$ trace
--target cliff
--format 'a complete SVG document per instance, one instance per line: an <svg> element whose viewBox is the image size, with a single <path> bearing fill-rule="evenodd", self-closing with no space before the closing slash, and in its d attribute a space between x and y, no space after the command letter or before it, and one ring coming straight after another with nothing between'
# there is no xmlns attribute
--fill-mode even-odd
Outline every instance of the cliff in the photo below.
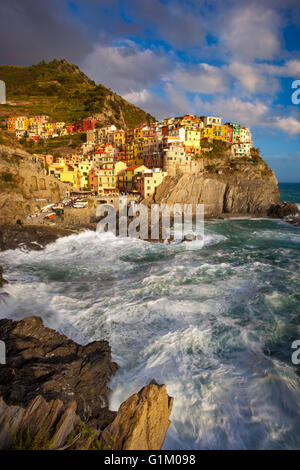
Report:
<svg viewBox="0 0 300 470"><path fill-rule="evenodd" d="M40 208L46 205L48 200L54 203L62 199L65 195L66 191L72 189L69 185L60 182L53 175L47 175L44 167L34 156L19 148L0 145L0 223L13 223L29 214L33 213Z"/></svg>
<svg viewBox="0 0 300 470"><path fill-rule="evenodd" d="M169 176L165 178L162 184L158 186L153 197L144 201L148 205L152 203L183 204L204 204L206 218L226 215L242 215L265 216L272 205L281 203L277 180L273 172L259 155L253 160L239 159L231 160L228 153L216 158L204 158L203 170L192 174L183 174L179 171L176 176Z"/></svg>
<svg viewBox="0 0 300 470"><path fill-rule="evenodd" d="M29 317L20 321L0 320L0 338L6 344L6 364L0 365L0 449L106 449L159 449L163 443L169 424L169 418L172 406L172 400L167 394L165 386L160 386L153 382L124 402L118 412L110 411L108 406L110 390L109 381L118 368L117 364L111 361L111 352L109 344L105 341L98 341L82 346L53 330L45 327L40 317Z"/></svg>

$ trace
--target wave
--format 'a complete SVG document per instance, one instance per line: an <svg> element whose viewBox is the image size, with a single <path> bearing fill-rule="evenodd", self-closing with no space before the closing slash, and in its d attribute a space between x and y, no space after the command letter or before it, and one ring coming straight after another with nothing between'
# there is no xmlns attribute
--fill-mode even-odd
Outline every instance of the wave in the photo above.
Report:
<svg viewBox="0 0 300 470"><path fill-rule="evenodd" d="M165 449L297 448L300 444L299 423L299 380L290 362L290 341L293 334L298 331L299 317L299 242L294 228L268 221L231 220L214 222L206 227L203 246L196 241L179 244L152 243L131 238L119 238L110 233L84 232L57 240L42 251L28 252L21 249L0 253L0 262L10 283L1 290L0 303L1 316L18 319L33 314L42 316L46 325L56 329L82 344L106 338L111 344L113 359L121 366L111 384L111 407L116 410L121 402L153 378L167 385L168 393L175 398L171 426L165 442Z"/></svg>

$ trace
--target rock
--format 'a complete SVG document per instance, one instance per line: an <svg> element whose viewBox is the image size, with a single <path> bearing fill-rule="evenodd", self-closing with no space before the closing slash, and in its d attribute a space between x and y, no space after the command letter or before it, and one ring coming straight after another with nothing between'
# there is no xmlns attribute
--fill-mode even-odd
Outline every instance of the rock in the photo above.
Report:
<svg viewBox="0 0 300 470"><path fill-rule="evenodd" d="M8 405L0 396L0 449L21 448L27 450L35 450L58 449L66 440L75 427L80 423L80 419L76 413L76 409L77 403L73 401L65 405L62 401L58 399L47 402L40 394L30 402L26 408L19 405Z"/></svg>
<svg viewBox="0 0 300 470"><path fill-rule="evenodd" d="M111 352L107 341L95 341L85 346L81 346L50 328L46 328L40 317L29 317L19 321L0 319L0 339L6 343L6 364L0 365L0 449L92 449L113 447L117 449L148 449L155 450L161 448L170 423L169 418L174 400L168 396L165 385L158 385L154 381L124 402L117 413L108 409L109 381L117 369L117 365L111 361Z"/></svg>
<svg viewBox="0 0 300 470"><path fill-rule="evenodd" d="M202 240L204 238L200 235L191 234L187 234L183 237L182 242L182 243L185 242L190 242L198 240Z"/></svg>
<svg viewBox="0 0 300 470"><path fill-rule="evenodd" d="M7 282L3 277L3 269L0 265L0 288L4 286L3 285L7 283Z"/></svg>
<svg viewBox="0 0 300 470"><path fill-rule="evenodd" d="M268 216L270 217L277 218L282 218L280 219L290 216L294 216L300 213L296 204L292 202L285 202L287 203L276 204L275 206L275 204L271 206L268 212Z"/></svg>
<svg viewBox="0 0 300 470"><path fill-rule="evenodd" d="M16 404L25 407L35 398L40 395L47 401L59 399L65 405L74 401L77 405L76 412L83 421L91 414L100 428L112 421L114 415L108 410L108 401L110 390L108 386L111 378L118 368L117 364L111 361L111 350L109 344L105 341L95 341L85 346L81 346L66 337L51 329L44 326L41 317L29 317L17 322L10 320L0 320L0 339L6 343L6 366L2 365L0 369L0 394L7 404Z"/></svg>
<svg viewBox="0 0 300 470"><path fill-rule="evenodd" d="M173 398L168 396L165 385L158 385L154 380L150 384L142 388L140 392L129 397L126 401L122 403L114 420L101 434L100 441L102 448L111 448L114 450L160 450L163 444L170 423L169 419L173 403Z"/></svg>
<svg viewBox="0 0 300 470"><path fill-rule="evenodd" d="M239 161L238 171L233 171L230 167L228 156L224 155L225 156L213 162L219 170L218 174L207 171L200 172L196 174L180 174L176 176L167 176L157 188L155 193L152 198L145 200L144 204L149 205L153 203L162 204L204 204L205 217L208 218L222 216L222 214L243 215L257 215L261 216L266 215L271 205L280 203L280 195L278 187L278 183L273 171L269 169L263 160L255 165L251 162L244 163Z"/></svg>
<svg viewBox="0 0 300 470"><path fill-rule="evenodd" d="M52 243L60 237L67 236L72 234L75 232L62 228L38 225L40 226L31 225L9 224L0 225L0 251L11 249L15 249L21 246L24 248L34 250L42 250L48 243Z"/></svg>

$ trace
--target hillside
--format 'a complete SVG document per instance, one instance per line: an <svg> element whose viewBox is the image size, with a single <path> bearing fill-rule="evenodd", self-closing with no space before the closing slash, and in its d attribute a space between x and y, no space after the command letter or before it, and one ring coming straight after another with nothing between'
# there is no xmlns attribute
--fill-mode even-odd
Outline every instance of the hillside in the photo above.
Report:
<svg viewBox="0 0 300 470"><path fill-rule="evenodd" d="M143 123L152 121L154 117L128 102L118 95L102 85L97 85L74 65L69 63L65 60L53 60L47 64L43 61L38 64L27 67L1 65L0 70L0 79L5 81L7 89L7 105L0 106L0 119L13 115L22 114L31 116L39 114L48 114L51 120L72 123L80 119L97 113L102 114L105 119L118 127L131 128Z"/></svg>

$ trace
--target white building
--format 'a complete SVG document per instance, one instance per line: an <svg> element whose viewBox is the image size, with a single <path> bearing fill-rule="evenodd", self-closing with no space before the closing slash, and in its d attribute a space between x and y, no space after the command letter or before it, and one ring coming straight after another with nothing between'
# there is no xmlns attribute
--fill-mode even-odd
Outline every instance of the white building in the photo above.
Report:
<svg viewBox="0 0 300 470"><path fill-rule="evenodd" d="M207 116L203 118L203 122L205 127L207 127L209 125L221 125L222 123L222 118L220 117L211 116Z"/></svg>
<svg viewBox="0 0 300 470"><path fill-rule="evenodd" d="M249 157L251 154L251 152L250 151L252 147L252 143L246 143L238 142L240 143L236 143L232 144L231 149L232 155L235 157L241 157L245 156Z"/></svg>

